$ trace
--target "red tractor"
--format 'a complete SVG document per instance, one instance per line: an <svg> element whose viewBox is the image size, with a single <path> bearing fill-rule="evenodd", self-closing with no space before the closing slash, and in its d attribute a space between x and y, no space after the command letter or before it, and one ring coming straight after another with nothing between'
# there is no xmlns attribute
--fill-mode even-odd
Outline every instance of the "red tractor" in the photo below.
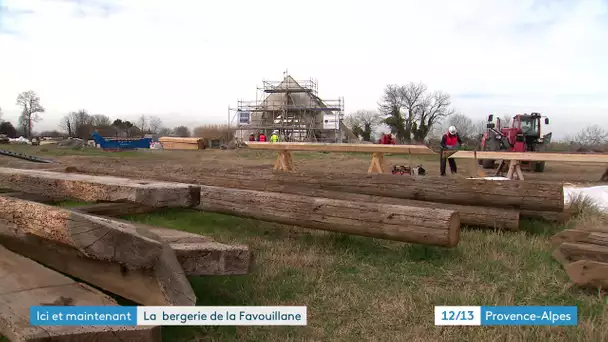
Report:
<svg viewBox="0 0 608 342"><path fill-rule="evenodd" d="M511 123L511 127L505 128L501 127L501 121L498 117L494 124L494 115L488 115L487 131L483 135L481 143L481 151L488 151L528 152L545 151L551 140L552 133L541 135L541 118L544 118L544 125L549 125L549 119L536 112L529 114L519 114L514 116ZM522 169L527 167L535 172L543 172L544 168L545 162L521 162ZM480 164L485 168L494 168L495 164L495 160L480 160Z"/></svg>

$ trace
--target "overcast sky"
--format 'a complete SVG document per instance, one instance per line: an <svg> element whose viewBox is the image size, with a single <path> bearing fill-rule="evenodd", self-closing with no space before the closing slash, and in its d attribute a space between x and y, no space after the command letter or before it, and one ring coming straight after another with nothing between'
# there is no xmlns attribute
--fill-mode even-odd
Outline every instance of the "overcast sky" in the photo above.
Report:
<svg viewBox="0 0 608 342"><path fill-rule="evenodd" d="M185 0L0 0L0 103L5 119L16 120L19 110L14 103L19 92L31 89L38 93L47 111L35 129L57 129L60 117L71 111L83 108L94 114L133 119L142 114L157 115L169 126L227 122L227 108L239 99L255 99L257 86L263 79L279 81L286 68L295 79L317 78L321 98L344 97L347 112L375 108L385 85L423 81L429 88L450 92L456 109L478 120L490 113L504 114L537 111L550 116L553 135L559 137L594 123L606 125L608 110L608 0L442 0L395 1L319 0L293 1L265 0L219 1Z"/></svg>

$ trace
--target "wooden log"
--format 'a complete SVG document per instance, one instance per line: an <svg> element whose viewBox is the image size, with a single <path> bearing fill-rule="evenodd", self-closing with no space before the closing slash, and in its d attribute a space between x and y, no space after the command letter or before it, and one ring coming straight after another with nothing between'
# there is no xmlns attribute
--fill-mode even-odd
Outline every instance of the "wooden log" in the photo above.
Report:
<svg viewBox="0 0 608 342"><path fill-rule="evenodd" d="M99 291L87 285L79 283L61 274L51 270L29 259L8 250L0 246L0 304L0 333L12 341L28 342L41 341L89 341L110 342L131 341L136 342L161 341L160 327L135 326L115 327L89 326L74 327L66 326L30 326L30 307L46 305L103 306L113 306L118 305L113 299Z"/></svg>
<svg viewBox="0 0 608 342"><path fill-rule="evenodd" d="M89 258L118 263L130 269L150 268L155 265L162 252L163 247L156 237L145 230L138 230L132 225L124 223L118 223L108 219L74 212L69 210L29 201L0 196L0 222L5 223L19 233L24 234L31 234L75 248Z"/></svg>
<svg viewBox="0 0 608 342"><path fill-rule="evenodd" d="M460 234L460 220L458 212L442 209L411 207L387 204L365 203L259 191L201 186L201 203L197 208L207 211L216 212L303 227L405 242L451 247L458 245Z"/></svg>
<svg viewBox="0 0 608 342"><path fill-rule="evenodd" d="M10 197L14 198L41 203L48 204L52 204L56 203L56 199L51 198L43 195L44 194L39 194L19 192L7 192L5 193L0 193L0 196Z"/></svg>
<svg viewBox="0 0 608 342"><path fill-rule="evenodd" d="M237 169L227 170L205 169L193 176L180 175L178 169L174 172L168 171L162 178L212 186L216 186L251 190L292 193L289 188L293 187L345 192L449 204L506 208L520 210L555 211L560 212L564 211L564 203L563 184L529 181L502 181L478 179L466 179L447 177L425 177L397 176L389 174L306 172L287 172L271 171L257 172Z"/></svg>
<svg viewBox="0 0 608 342"><path fill-rule="evenodd" d="M575 262L564 265L564 269L573 283L581 287L594 288L608 289L608 263L589 260L580 260Z"/></svg>
<svg viewBox="0 0 608 342"><path fill-rule="evenodd" d="M135 269L129 269L120 264L104 260L91 259L78 250L72 247L29 234L24 234L8 226L0 224L0 242L7 248L53 269L81 280L102 289L143 305L162 306L172 305L189 306L195 305L196 297L176 256L169 244L163 244L162 253L151 268Z"/></svg>
<svg viewBox="0 0 608 342"><path fill-rule="evenodd" d="M581 243L563 242L554 250L553 257L561 263L565 265L565 264L581 260L587 260L604 262L608 262L608 247L586 243Z"/></svg>
<svg viewBox="0 0 608 342"><path fill-rule="evenodd" d="M551 237L551 241L554 246L558 246L565 242L575 242L591 244L608 247L608 233L600 232L595 232L576 229L568 229L560 232L556 234Z"/></svg>
<svg viewBox="0 0 608 342"><path fill-rule="evenodd" d="M131 202L153 207L193 207L199 203L199 190L197 186L185 184L151 181L145 181L114 177L85 175L72 173L65 173L37 170L30 170L6 168L0 168L0 186L18 190L22 192L38 194L43 194L48 197L61 199L70 198L88 202Z"/></svg>
<svg viewBox="0 0 608 342"><path fill-rule="evenodd" d="M163 242L168 243L174 252L186 276L234 275L244 275L249 273L253 263L253 255L246 245L230 245L219 243L208 237L177 230L157 227L131 222L135 227L148 230L157 235ZM77 207L75 211L91 214L104 214L108 216L121 216L125 213L121 203L101 203L96 205ZM140 209L135 208L135 210L146 210L146 208Z"/></svg>
<svg viewBox="0 0 608 342"><path fill-rule="evenodd" d="M459 212L461 224L472 226L485 227L515 231L519 230L519 211L510 209L473 206L466 206L450 204L420 201L391 197L386 197L362 194L334 191L312 189L303 187L286 187L282 193L290 193L296 195L327 198L341 200L370 203L398 205L412 207L445 209Z"/></svg>
<svg viewBox="0 0 608 342"><path fill-rule="evenodd" d="M72 208L76 211L92 215L112 217L119 217L129 215L133 215L151 213L160 209L158 208L145 206L135 203L120 202L116 203L98 203L91 205L80 206Z"/></svg>

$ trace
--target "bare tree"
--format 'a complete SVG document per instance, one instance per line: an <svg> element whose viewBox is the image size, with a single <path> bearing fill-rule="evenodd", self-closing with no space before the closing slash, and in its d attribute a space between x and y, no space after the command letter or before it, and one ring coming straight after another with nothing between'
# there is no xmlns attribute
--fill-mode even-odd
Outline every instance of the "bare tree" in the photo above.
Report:
<svg viewBox="0 0 608 342"><path fill-rule="evenodd" d="M170 128L163 127L159 129L158 134L162 136L170 136L174 133L173 132Z"/></svg>
<svg viewBox="0 0 608 342"><path fill-rule="evenodd" d="M96 114L91 117L91 124L98 127L101 126L110 126L112 122L110 118L108 116L101 114Z"/></svg>
<svg viewBox="0 0 608 342"><path fill-rule="evenodd" d="M73 137L75 135L75 131L72 125L72 121L70 115L65 115L60 121L59 127L66 133L67 133L69 137Z"/></svg>
<svg viewBox="0 0 608 342"><path fill-rule="evenodd" d="M501 120L501 127L503 128L507 128L511 126L512 116L505 114Z"/></svg>
<svg viewBox="0 0 608 342"><path fill-rule="evenodd" d="M371 137L374 130L382 121L382 118L379 113L369 110L360 110L356 112L349 115L345 118L345 123L347 127L349 127L355 136L361 137L363 141L371 141Z"/></svg>
<svg viewBox="0 0 608 342"><path fill-rule="evenodd" d="M176 136L181 137L190 137L191 135L189 128L185 126L177 126L179 127L175 127L173 131Z"/></svg>
<svg viewBox="0 0 608 342"><path fill-rule="evenodd" d="M608 143L608 131L605 130L600 126L596 124L591 126L587 127L579 132L574 139L575 142L581 145L590 147L594 147L602 145Z"/></svg>
<svg viewBox="0 0 608 342"><path fill-rule="evenodd" d="M148 119L148 127L151 133L155 133L156 134L160 133L161 129L163 128L163 124L160 118L156 116L150 116Z"/></svg>
<svg viewBox="0 0 608 342"><path fill-rule="evenodd" d="M454 109L450 108L451 104L451 98L449 94L440 91L436 91L431 94L426 96L421 102L417 108L416 112L417 112L418 123L412 126L412 130L414 134L414 140L420 142L424 141L434 125L441 123L443 119L450 116L454 113Z"/></svg>
<svg viewBox="0 0 608 342"><path fill-rule="evenodd" d="M0 109L0 122L2 122L5 120L2 120L3 114L1 106Z"/></svg>
<svg viewBox="0 0 608 342"><path fill-rule="evenodd" d="M421 83L410 83L403 86L389 85L385 88L383 96L378 104L380 112L386 116L383 122L390 127L392 132L397 135L398 140L409 143L413 139L417 141L423 141L429 134L435 125L441 123L444 118L449 116L455 112L451 108L451 99L449 94L438 91L429 94L427 86Z"/></svg>
<svg viewBox="0 0 608 342"><path fill-rule="evenodd" d="M141 132L146 132L147 130L147 123L148 121L145 115L142 114L138 119L136 125L139 128Z"/></svg>
<svg viewBox="0 0 608 342"><path fill-rule="evenodd" d="M474 128L473 122L471 118L461 113L456 113L458 114L451 115L447 121L446 125L442 125L446 128L443 129L447 131L447 127L451 126L455 126L461 138L466 140L471 139L474 135Z"/></svg>
<svg viewBox="0 0 608 342"><path fill-rule="evenodd" d="M40 103L40 99L38 95L32 90L28 90L19 94L17 98L16 104L22 107L22 113L20 119L21 126L24 128L24 133L28 138L31 137L33 125L34 122L38 122L40 118L38 114L45 112L44 108Z"/></svg>

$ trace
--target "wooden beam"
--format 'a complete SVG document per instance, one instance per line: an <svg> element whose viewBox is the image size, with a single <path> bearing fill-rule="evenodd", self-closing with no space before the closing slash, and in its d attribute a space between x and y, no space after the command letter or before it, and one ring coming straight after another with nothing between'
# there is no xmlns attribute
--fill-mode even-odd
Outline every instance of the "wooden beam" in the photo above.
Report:
<svg viewBox="0 0 608 342"><path fill-rule="evenodd" d="M608 263L589 260L578 260L578 261L564 265L564 269L573 283L581 287L592 288L608 289Z"/></svg>
<svg viewBox="0 0 608 342"><path fill-rule="evenodd" d="M601 246L608 247L608 233L600 232L596 232L574 229L568 229L560 232L552 236L550 240L556 246L566 242L591 244Z"/></svg>
<svg viewBox="0 0 608 342"><path fill-rule="evenodd" d="M156 227L139 223L126 221L118 219L113 220L133 225L138 229L148 230L159 237L164 243L168 243L174 252L186 276L196 276L243 275L248 274L253 264L253 254L246 245L230 245L219 243L208 237L178 230ZM94 215L103 215L113 217L125 215L124 203L102 203L94 205L73 208L74 211ZM134 209L140 213L150 208Z"/></svg>
<svg viewBox="0 0 608 342"><path fill-rule="evenodd" d="M74 327L66 326L46 326L42 327L30 325L30 307L46 305L103 306L113 306L118 305L112 298L89 286L77 282L61 274L51 270L29 259L8 250L0 245L0 278L0 333L12 341L32 342L37 341L91 341L110 342L131 341L136 342L153 341L161 341L160 327L135 326L115 327L85 326Z"/></svg>
<svg viewBox="0 0 608 342"><path fill-rule="evenodd" d="M0 186L13 189L17 189L21 192L39 194L43 194L48 197L61 199L70 198L88 202L131 202L153 207L192 207L197 205L200 200L198 196L201 191L198 187L186 184L155 181L147 181L105 176L98 176L70 173L65 173L37 170L30 170L6 168L0 168Z"/></svg>
<svg viewBox="0 0 608 342"><path fill-rule="evenodd" d="M313 143L281 142L277 143L257 142L246 142L249 149L264 150L300 151L335 152L351 152L374 153L414 154L419 155L436 155L436 153L428 147L424 145L394 145L372 144L349 144L327 143Z"/></svg>
<svg viewBox="0 0 608 342"><path fill-rule="evenodd" d="M71 276L97 287L143 305L162 306L193 306L196 302L196 298L183 270L177 259L176 255L168 244L163 244L162 253L154 265L148 268L129 269L116 262L92 259L72 247L33 235L17 233L8 226L0 224L0 243L12 251L20 254L55 270Z"/></svg>
<svg viewBox="0 0 608 342"><path fill-rule="evenodd" d="M489 151L477 151L476 154L472 151L459 151L450 156L450 158L465 159L470 159L474 158L481 159L506 160L529 161L542 161L565 162L598 163L604 163L608 164L608 154L584 154L562 153L529 152L511 152Z"/></svg>
<svg viewBox="0 0 608 342"><path fill-rule="evenodd" d="M156 263L162 252L162 244L144 231L138 231L134 226L126 224L118 224L110 220L99 217L77 213L69 210L38 203L8 197L0 196L0 220L11 227L16 233L25 234L31 234L75 248L90 258L118 263L130 269L150 268Z"/></svg>
<svg viewBox="0 0 608 342"><path fill-rule="evenodd" d="M587 243L573 242L563 242L558 246L553 255L555 259L564 264L581 260L588 260L604 262L608 262L608 247L604 246Z"/></svg>
<svg viewBox="0 0 608 342"><path fill-rule="evenodd" d="M216 242L207 237L177 230L154 227L149 229L170 245L187 276L215 276L238 275L245 275L249 273L253 264L253 255L247 246L243 245L229 245Z"/></svg>
<svg viewBox="0 0 608 342"><path fill-rule="evenodd" d="M460 234L460 220L458 212L442 209L410 207L386 204L364 203L268 192L234 189L218 187L201 186L201 204L198 208L205 211L216 212L302 227L405 242L451 247L458 245Z"/></svg>
<svg viewBox="0 0 608 342"><path fill-rule="evenodd" d="M136 203L122 202L116 203L98 203L91 205L81 206L70 208L72 210L83 213L92 215L114 217L119 217L129 215L133 215L150 213L160 210L158 208L140 205Z"/></svg>

